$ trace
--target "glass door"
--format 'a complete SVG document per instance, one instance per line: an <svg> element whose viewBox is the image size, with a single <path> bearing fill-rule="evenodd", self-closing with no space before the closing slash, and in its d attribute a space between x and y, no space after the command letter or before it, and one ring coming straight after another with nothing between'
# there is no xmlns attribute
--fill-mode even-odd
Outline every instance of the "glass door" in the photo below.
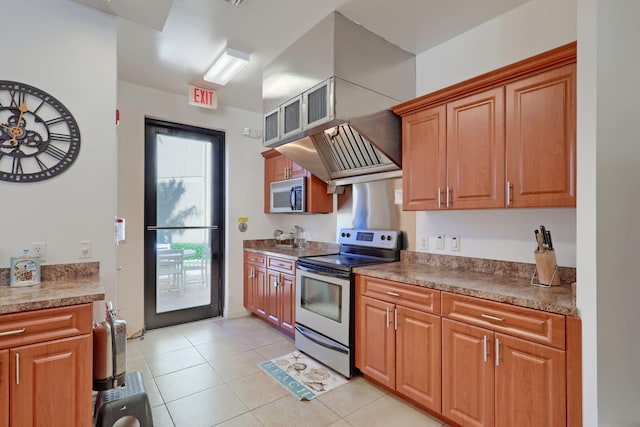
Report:
<svg viewBox="0 0 640 427"><path fill-rule="evenodd" d="M146 118L145 125L145 287L145 328L152 329L221 315L223 297L222 293L223 205L224 132L216 131L154 120Z"/></svg>

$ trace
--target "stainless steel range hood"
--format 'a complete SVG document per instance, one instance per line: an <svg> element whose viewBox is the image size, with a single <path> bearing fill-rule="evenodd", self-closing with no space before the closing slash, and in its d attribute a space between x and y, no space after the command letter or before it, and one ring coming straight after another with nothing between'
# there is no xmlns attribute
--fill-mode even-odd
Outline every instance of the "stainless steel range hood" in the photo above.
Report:
<svg viewBox="0 0 640 427"><path fill-rule="evenodd" d="M339 185L401 176L401 131L400 118L390 111L390 107L415 96L415 57L338 13L333 12L295 42L263 70L263 105L265 113L264 132L264 145L277 150L329 184Z"/></svg>

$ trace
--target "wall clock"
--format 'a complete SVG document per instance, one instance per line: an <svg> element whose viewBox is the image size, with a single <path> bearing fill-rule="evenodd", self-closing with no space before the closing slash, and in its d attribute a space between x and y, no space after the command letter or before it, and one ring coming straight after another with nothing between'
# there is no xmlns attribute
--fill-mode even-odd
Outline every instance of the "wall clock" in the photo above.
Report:
<svg viewBox="0 0 640 427"><path fill-rule="evenodd" d="M43 91L27 84L11 81L0 80L0 180L19 183L45 180L64 172L77 158L80 147L80 132L76 121L68 109L54 97Z"/></svg>

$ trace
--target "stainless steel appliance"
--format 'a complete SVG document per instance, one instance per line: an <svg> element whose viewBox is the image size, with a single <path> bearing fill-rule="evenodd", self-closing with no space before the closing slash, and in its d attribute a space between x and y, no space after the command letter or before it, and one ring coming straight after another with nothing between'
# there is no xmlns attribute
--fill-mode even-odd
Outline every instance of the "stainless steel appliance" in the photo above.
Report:
<svg viewBox="0 0 640 427"><path fill-rule="evenodd" d="M270 191L271 195L270 200L270 212L274 213L275 212L304 212L306 207L306 181L304 177L274 182L271 183Z"/></svg>
<svg viewBox="0 0 640 427"><path fill-rule="evenodd" d="M297 264L295 344L299 350L313 357L348 378L354 374L354 276L352 271L353 267L398 261L402 247L402 232L390 230L341 229L338 240L340 246L339 253L328 255L299 258Z"/></svg>
<svg viewBox="0 0 640 427"><path fill-rule="evenodd" d="M384 179L401 176L401 119L388 109L401 102L415 97L415 56L382 38L337 12L332 12L263 68L264 145L275 149L333 187L368 180Z"/></svg>
<svg viewBox="0 0 640 427"><path fill-rule="evenodd" d="M93 334L93 390L99 391L111 389L125 385L126 371L126 342L127 338L126 325L126 321L118 319L116 319L116 312L113 308L112 303L108 302L106 305L106 319L100 322L94 321Z"/></svg>

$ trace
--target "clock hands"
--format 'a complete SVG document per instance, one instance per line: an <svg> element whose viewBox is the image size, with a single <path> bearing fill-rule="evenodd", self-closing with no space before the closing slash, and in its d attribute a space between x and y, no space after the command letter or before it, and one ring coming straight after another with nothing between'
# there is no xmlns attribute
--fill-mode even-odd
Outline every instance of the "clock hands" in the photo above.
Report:
<svg viewBox="0 0 640 427"><path fill-rule="evenodd" d="M25 129L21 125L23 118L24 113L28 111L26 101L23 101L21 105L17 108L20 112L16 125L12 126L8 126L3 124L0 124L3 128L7 129L12 138L7 141L12 147L16 147L20 144L17 138L23 137L25 134Z"/></svg>

